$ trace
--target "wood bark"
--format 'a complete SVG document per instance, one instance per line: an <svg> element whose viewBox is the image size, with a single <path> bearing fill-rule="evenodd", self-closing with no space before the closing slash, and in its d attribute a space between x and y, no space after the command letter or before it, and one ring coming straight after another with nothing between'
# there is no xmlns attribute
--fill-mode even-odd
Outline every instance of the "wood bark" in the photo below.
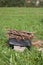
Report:
<svg viewBox="0 0 43 65"><path fill-rule="evenodd" d="M18 40L22 40L20 39L26 40L24 39L30 40L34 37L34 33L30 32L22 31L10 30L8 32L8 37L11 38L16 38Z"/></svg>

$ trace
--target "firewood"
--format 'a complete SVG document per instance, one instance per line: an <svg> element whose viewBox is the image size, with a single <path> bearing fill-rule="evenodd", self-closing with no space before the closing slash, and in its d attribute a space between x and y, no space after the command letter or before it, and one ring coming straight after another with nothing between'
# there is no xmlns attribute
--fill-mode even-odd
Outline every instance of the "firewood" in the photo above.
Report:
<svg viewBox="0 0 43 65"><path fill-rule="evenodd" d="M34 36L32 32L28 32L22 31L10 30L8 32L9 38L16 38L17 40L24 39L30 40L29 39L31 40Z"/></svg>
<svg viewBox="0 0 43 65"><path fill-rule="evenodd" d="M39 47L43 48L43 41L39 40L37 41L32 42L32 45L36 47L37 48L41 48Z"/></svg>

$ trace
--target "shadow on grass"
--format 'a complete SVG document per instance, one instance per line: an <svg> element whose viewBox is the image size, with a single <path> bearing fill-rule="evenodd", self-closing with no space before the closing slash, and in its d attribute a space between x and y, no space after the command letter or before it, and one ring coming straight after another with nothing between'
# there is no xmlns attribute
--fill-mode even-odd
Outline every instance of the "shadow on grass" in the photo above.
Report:
<svg viewBox="0 0 43 65"><path fill-rule="evenodd" d="M43 19L41 19L40 22L43 23Z"/></svg>

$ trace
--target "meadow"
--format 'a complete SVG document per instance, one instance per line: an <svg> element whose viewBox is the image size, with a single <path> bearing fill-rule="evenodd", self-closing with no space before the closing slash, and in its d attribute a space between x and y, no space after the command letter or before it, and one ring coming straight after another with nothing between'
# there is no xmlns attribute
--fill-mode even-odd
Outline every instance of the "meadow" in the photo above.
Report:
<svg viewBox="0 0 43 65"><path fill-rule="evenodd" d="M43 40L43 8L24 8L26 7L22 8L23 7L19 8L13 8L15 7L11 8L12 7L9 8L5 7L7 8L2 7L4 8L0 8L0 65L43 65L43 53L37 51L37 49L33 47L32 46L30 50L27 49L27 47L25 51L21 53L13 50L14 49L9 48L6 41L8 40L7 35L6 37L7 33L7 30L12 29L20 30L24 31L35 32L35 36L39 39Z"/></svg>

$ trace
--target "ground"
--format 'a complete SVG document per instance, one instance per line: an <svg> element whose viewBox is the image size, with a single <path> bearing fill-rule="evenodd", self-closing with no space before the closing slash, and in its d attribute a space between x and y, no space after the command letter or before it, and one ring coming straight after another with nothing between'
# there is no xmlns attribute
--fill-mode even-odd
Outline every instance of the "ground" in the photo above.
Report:
<svg viewBox="0 0 43 65"><path fill-rule="evenodd" d="M23 31L35 32L35 35L38 39L43 40L43 8L9 8L5 7L7 8L0 8L0 65L43 65L43 53L39 52L38 52L36 48L32 47L31 48L30 50L27 49L23 52L22 53L18 52L15 51L8 47L7 42L8 38L7 37L7 30L10 29L22 30Z"/></svg>

